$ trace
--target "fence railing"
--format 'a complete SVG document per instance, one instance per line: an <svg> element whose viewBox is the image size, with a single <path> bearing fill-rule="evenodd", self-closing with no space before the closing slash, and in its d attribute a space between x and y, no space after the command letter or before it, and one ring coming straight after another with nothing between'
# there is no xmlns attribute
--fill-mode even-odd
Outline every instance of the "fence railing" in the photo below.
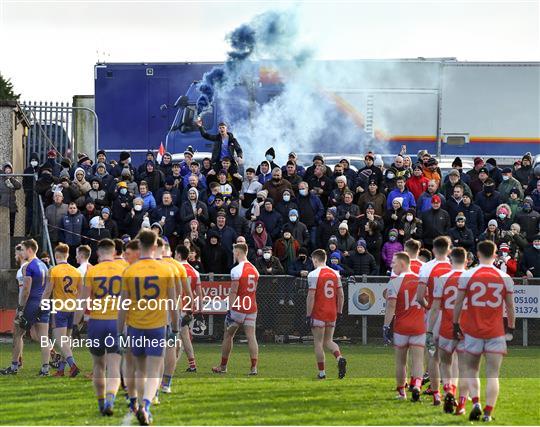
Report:
<svg viewBox="0 0 540 427"><path fill-rule="evenodd" d="M263 342L292 342L305 341L312 334L305 323L307 289L307 279L293 276L260 276L257 289L257 303L258 307L257 324L257 335ZM384 310L384 290L390 277L385 276L351 276L342 280L345 297L343 314L336 326L335 336L342 340L364 344L382 342L382 330ZM517 312L516 330L514 344L526 345L540 345L540 335L539 302L536 296L522 296L516 292L516 307L528 308L530 314ZM201 278L203 285L203 294L212 296L212 298L226 299L230 275L202 274ZM219 339L223 331L223 312L209 315L209 327L205 332L207 338ZM540 279L514 278L516 289L531 288L530 290L540 294Z"/></svg>

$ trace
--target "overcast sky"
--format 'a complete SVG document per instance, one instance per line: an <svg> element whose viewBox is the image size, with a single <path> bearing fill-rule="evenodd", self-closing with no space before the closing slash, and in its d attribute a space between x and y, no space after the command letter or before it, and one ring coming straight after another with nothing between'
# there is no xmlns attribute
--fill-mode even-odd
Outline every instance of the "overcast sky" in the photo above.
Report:
<svg viewBox="0 0 540 427"><path fill-rule="evenodd" d="M220 61L224 59L227 48L224 38L227 33L256 14L272 8L289 8L293 4L300 9L302 40L315 48L320 59L377 58L454 57L460 60L540 61L540 1L403 1L293 2L167 1L38 1L0 0L0 73L11 78L23 100L67 101L75 94L93 94L93 66L98 60L109 62L147 62Z"/></svg>

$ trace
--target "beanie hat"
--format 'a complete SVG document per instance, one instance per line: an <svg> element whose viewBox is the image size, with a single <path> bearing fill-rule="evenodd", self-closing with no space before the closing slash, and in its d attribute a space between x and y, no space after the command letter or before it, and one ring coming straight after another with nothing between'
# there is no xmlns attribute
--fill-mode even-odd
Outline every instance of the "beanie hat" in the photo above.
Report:
<svg viewBox="0 0 540 427"><path fill-rule="evenodd" d="M499 247L500 251L505 252L509 252L510 250L510 248L508 244L506 243L501 243Z"/></svg>
<svg viewBox="0 0 540 427"><path fill-rule="evenodd" d="M398 235L399 234L397 229L393 228L389 230L389 236L393 236L397 237Z"/></svg>
<svg viewBox="0 0 540 427"><path fill-rule="evenodd" d="M488 227L489 226L493 225L497 227L498 225L496 220L495 219L491 219L488 223Z"/></svg>
<svg viewBox="0 0 540 427"><path fill-rule="evenodd" d="M431 200L432 204L435 203L436 203L440 204L441 202L441 197L439 195L435 194L436 195L433 195Z"/></svg>
<svg viewBox="0 0 540 427"><path fill-rule="evenodd" d="M456 157L452 163L452 166L459 167L463 167L462 161L460 157Z"/></svg>
<svg viewBox="0 0 540 427"><path fill-rule="evenodd" d="M338 228L343 228L347 230L349 229L348 225L346 221L344 221L340 223Z"/></svg>
<svg viewBox="0 0 540 427"><path fill-rule="evenodd" d="M271 147L265 152L265 156L267 155L271 155L274 159L275 157L275 151L273 147Z"/></svg>
<svg viewBox="0 0 540 427"><path fill-rule="evenodd" d="M403 204L404 198L402 197L396 197L392 200L395 201L397 201L400 205L401 207Z"/></svg>
<svg viewBox="0 0 540 427"><path fill-rule="evenodd" d="M357 242L357 247L361 246L362 247L365 249L367 248L367 244L365 240L363 239L359 239Z"/></svg>
<svg viewBox="0 0 540 427"><path fill-rule="evenodd" d="M110 209L107 207L106 207L102 209L101 213L103 214L105 213L110 215Z"/></svg>
<svg viewBox="0 0 540 427"><path fill-rule="evenodd" d="M298 216L298 210L294 209L291 209L289 212L289 217L292 216Z"/></svg>
<svg viewBox="0 0 540 427"><path fill-rule="evenodd" d="M124 161L128 159L129 157L130 159L130 153L126 151L122 151L120 154L120 158L119 156L120 161Z"/></svg>

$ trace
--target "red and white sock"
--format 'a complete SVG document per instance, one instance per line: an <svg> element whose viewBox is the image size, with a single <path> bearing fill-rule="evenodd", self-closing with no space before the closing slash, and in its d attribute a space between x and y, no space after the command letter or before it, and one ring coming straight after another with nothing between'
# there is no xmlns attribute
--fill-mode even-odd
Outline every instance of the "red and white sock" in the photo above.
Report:
<svg viewBox="0 0 540 427"><path fill-rule="evenodd" d="M196 369L196 363L195 358L188 358L189 367L193 369Z"/></svg>

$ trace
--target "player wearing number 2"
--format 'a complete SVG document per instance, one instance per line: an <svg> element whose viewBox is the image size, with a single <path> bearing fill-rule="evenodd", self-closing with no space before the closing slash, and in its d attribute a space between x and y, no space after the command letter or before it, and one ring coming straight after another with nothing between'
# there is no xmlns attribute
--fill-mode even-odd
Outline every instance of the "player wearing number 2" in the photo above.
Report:
<svg viewBox="0 0 540 427"><path fill-rule="evenodd" d="M492 241L482 241L477 244L477 252L479 263L477 267L463 272L458 282L458 291L453 318L455 338L463 338L464 361L468 371L461 375L469 379L469 393L473 402L473 408L469 417L470 421L479 420L482 414L479 398L480 391L479 370L481 355L485 356L487 381L486 400L486 405L483 411L482 421L491 421L491 414L496 403L499 391L499 372L503 357L507 350L506 341L512 339L515 322L515 316L513 294L513 281L507 274L496 268L493 264L496 256L497 248ZM505 335L505 330L503 318L505 304L508 320L508 329ZM467 298L467 309L463 311L463 301Z"/></svg>
<svg viewBox="0 0 540 427"><path fill-rule="evenodd" d="M56 342L65 360L70 365L70 377L75 377L80 371L74 360L69 340L70 336L67 331L72 329L76 305L76 301L81 292L82 284L82 276L78 270L66 262L69 255L69 246L62 243L57 245L54 252L57 264L49 270L49 278L48 283L43 294L42 299L48 299L52 293L53 300L62 301L63 307L53 317L53 334ZM65 361L61 361L57 371L54 376L64 376Z"/></svg>
<svg viewBox="0 0 540 427"><path fill-rule="evenodd" d="M326 266L326 254L322 249L317 249L312 254L312 261L315 269L308 274L308 293L306 305L306 321L313 334L315 354L319 372L317 379L326 379L325 366L325 358L324 347L332 352L338 363L338 378L343 379L346 373L346 360L341 354L339 346L333 340L333 336L337 318L341 316L344 300L344 295L340 278L338 272Z"/></svg>
<svg viewBox="0 0 540 427"><path fill-rule="evenodd" d="M444 412L453 414L456 403L455 399L458 375L456 350L461 353L461 344L453 337L453 313L458 290L458 282L459 278L465 270L465 266L467 254L464 248L458 247L451 250L450 257L453 270L436 279L433 294L433 298L428 325L426 343L431 353L435 351L435 342L433 338L433 330L439 316L441 316L439 333L438 346L440 354L440 366L445 394L444 403ZM460 377L460 393L465 402L467 395L466 378ZM465 410L460 410L455 414L462 415Z"/></svg>
<svg viewBox="0 0 540 427"><path fill-rule="evenodd" d="M122 331L126 322L128 326L127 332L135 364L135 373L137 392L139 403L137 418L141 425L149 425L152 419L150 411L151 403L158 389L160 383L166 340L166 326L168 322L168 313L170 317L170 334L167 338L172 341L178 333L178 316L173 303L175 299L175 284L170 267L162 262L153 259L157 246L157 236L151 230L142 230L138 235L141 256L138 261L126 268L123 274L121 304L118 320L118 331ZM130 302L129 308L124 307L124 299Z"/></svg>
<svg viewBox="0 0 540 427"><path fill-rule="evenodd" d="M410 259L406 252L399 252L394 255L392 262L392 270L397 276L390 280L386 292L386 307L383 330L383 337L386 345L391 342L390 325L394 318L393 339L395 350L396 376L398 398L402 400L406 399L405 391L407 359L409 351L411 355L411 371L412 401L418 401L420 397L420 390L422 378L426 326L425 325L425 309L416 301L416 295L418 284L418 276L410 270Z"/></svg>
<svg viewBox="0 0 540 427"><path fill-rule="evenodd" d="M125 266L114 259L115 249L115 243L109 239L102 239L97 246L97 251L99 263L87 271L84 281L84 287L82 291L82 299L89 302L88 338L94 343L89 348L93 361L93 383L98 402L98 408L102 414L109 416L113 415L114 402L120 382L120 369L121 357L117 340L117 322L118 314L117 301L120 296L122 284L122 276ZM79 323L83 316L84 308L75 314L75 326ZM96 302L95 310L91 309Z"/></svg>
<svg viewBox="0 0 540 427"><path fill-rule="evenodd" d="M234 336L241 325L243 326L246 336L251 360L251 367L249 375L257 375L258 349L258 344L256 338L255 329L257 313L256 292L259 276L257 269L247 260L248 246L244 243L238 243L233 246L233 251L234 259L239 264L231 270L231 288L229 296L229 309L225 318L225 328L222 346L222 356L220 366L211 368L214 373L226 373L228 360L232 349Z"/></svg>

